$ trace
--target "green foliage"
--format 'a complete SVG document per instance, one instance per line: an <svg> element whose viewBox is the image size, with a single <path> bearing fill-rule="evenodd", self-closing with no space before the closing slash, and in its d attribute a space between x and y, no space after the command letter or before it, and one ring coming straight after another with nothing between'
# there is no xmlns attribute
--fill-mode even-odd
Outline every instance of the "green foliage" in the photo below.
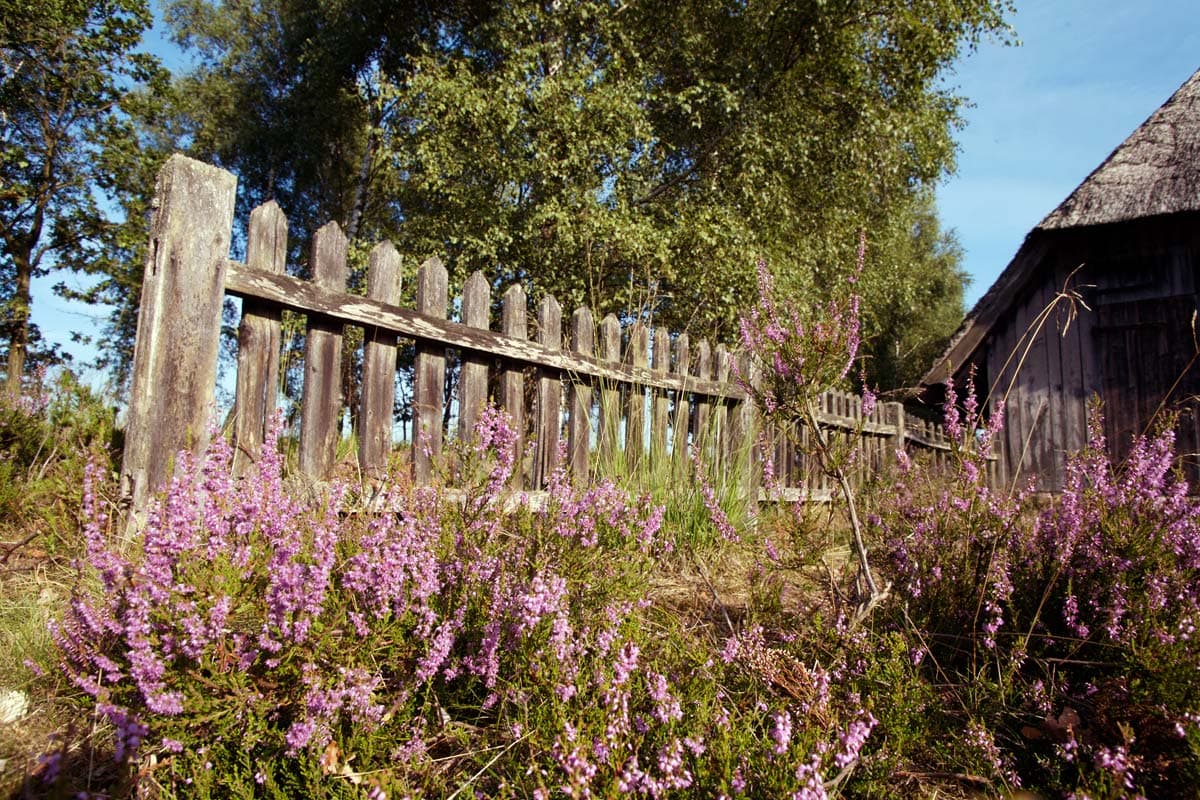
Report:
<svg viewBox="0 0 1200 800"><path fill-rule="evenodd" d="M1029 495L1005 496L982 485L976 431L985 429L983 450L996 428L983 428L969 400L966 417L956 432L960 465L935 481L919 470L902 479L875 519L885 540L900 600L890 621L904 636L913 655L914 679L943 687L931 717L935 728L960 728L968 748L943 754L941 762L954 771L971 770L995 785L1093 797L1184 796L1194 791L1200 767L1195 746L1200 699L1193 678L1200 659L1191 629L1199 607L1196 578L1200 563L1200 516L1186 484L1172 471L1173 441L1169 431L1151 439L1138 438L1124 464L1113 466L1105 452L1099 416L1091 420L1092 439L1085 450L1069 458L1065 491L1041 509ZM940 763L920 745L928 725L910 714L893 720L882 713L882 725L917 731L912 752L892 751L921 764Z"/></svg>
<svg viewBox="0 0 1200 800"><path fill-rule="evenodd" d="M478 429L482 445L459 454L458 470L470 487L464 499L429 488L397 489L387 499L402 515L338 515L338 495L308 504L285 493L277 454L239 483L228 477L230 451L220 439L202 466L181 454L179 471L132 553L105 539L110 506L85 489L88 577L54 629L62 672L87 694L89 710L110 723L117 759L125 765L109 789L128 791L153 785L164 797L357 797L383 789L390 796L447 796L468 791L491 797L546 797L561 792L594 796L679 794L713 789L768 797L821 780L855 758L874 721L851 686L831 686L830 670L856 675L841 635L824 636L826 667L808 657L798 636L774 637L755 627L721 642L645 596L645 586L673 545L658 529L662 511L605 483L578 491L556 473L545 510L505 509L496 496L514 462L514 434L492 413ZM34 780L68 792L76 776L52 758Z"/></svg>
<svg viewBox="0 0 1200 800"><path fill-rule="evenodd" d="M888 386L912 380L924 358L957 324L963 286L955 249L937 232L927 190L953 165L953 132L960 100L939 84L943 70L980 36L1004 31L1001 0L925 0L919 3L791 2L766 6L713 3L465 2L438 5L337 2L175 0L167 12L178 39L200 61L197 69L180 79L176 116L192 153L238 171L245 209L274 196L290 216L302 255L305 235L333 218L351 237L391 238L418 262L431 254L445 259L457 284L478 268L500 283L525 282L532 300L551 293L566 307L588 303L596 313L651 317L673 329L728 342L754 288L754 259L766 258L787 292L823 298L854 251L853 229L871 231L864 301L868 333L877 341L878 377Z"/></svg>
<svg viewBox="0 0 1200 800"><path fill-rule="evenodd" d="M61 370L50 380L43 369L37 379L48 383L35 394L24 396L15 401L0 398L0 537L14 547L7 556L20 560L26 548L59 557L77 554L77 512L84 469L90 458L110 467L117 442L114 427L115 408L106 398L80 383L68 370Z"/></svg>
<svg viewBox="0 0 1200 800"><path fill-rule="evenodd" d="M64 267L81 268L94 257L111 227L100 202L113 176L104 170L100 154L128 139L130 131L120 108L124 96L134 87L160 79L156 59L134 51L152 20L147 0L51 0L36 3L6 0L0 4L0 101L4 124L0 128L0 272L4 310L2 335L8 343L8 392L17 395L24 372L26 348L34 340L29 328L30 278Z"/></svg>

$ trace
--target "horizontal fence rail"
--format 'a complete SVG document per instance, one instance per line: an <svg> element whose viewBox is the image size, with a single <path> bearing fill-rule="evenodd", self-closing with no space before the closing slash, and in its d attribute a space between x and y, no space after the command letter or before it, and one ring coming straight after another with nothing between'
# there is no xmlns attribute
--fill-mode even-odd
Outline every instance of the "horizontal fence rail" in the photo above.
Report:
<svg viewBox="0 0 1200 800"><path fill-rule="evenodd" d="M436 257L423 263L415 274L415 308L401 307L402 260L390 242L377 245L369 254L365 297L348 294L347 240L335 222L312 235L310 281L285 274L289 224L272 201L250 213L245 263L228 259L236 184L230 173L175 155L160 172L136 345L123 480L126 493L138 509L165 480L172 455L187 446L203 446L212 405L223 297L242 297L233 428L236 472L259 459L280 383L283 310L305 315L305 334L298 439L300 472L313 481L326 480L334 470L347 387L342 386L345 326L363 329L361 384L356 425L359 469L369 481L382 477L392 456L397 358L402 340L413 344L411 463L416 482L431 482L446 435L468 440L487 403L495 403L512 416L524 458L513 488L537 491L561 465L584 483L601 463L661 467L678 480L691 479L690 448L711 468L737 469L738 481L762 499L828 499L832 485L804 446L808 432L760 431L758 415L735 376L753 375L754 365L745 354L637 322L624 328L614 315L596 321L588 308L575 309L566 319L556 299L544 296L534 310L520 284L507 287L498 302L498 330L491 330L494 285L480 272L468 277L454 305L460 318L451 319L447 271ZM917 447L941 459L951 449L941 428L906 416L901 403L881 404L864 416L861 398L841 391L822 395L817 420L835 437L861 437L853 479L860 484L887 467L896 450ZM766 489L757 483L763 457L770 457L777 481ZM458 383L448 392L447 353L458 355ZM446 398L456 398L457 429L447 429Z"/></svg>

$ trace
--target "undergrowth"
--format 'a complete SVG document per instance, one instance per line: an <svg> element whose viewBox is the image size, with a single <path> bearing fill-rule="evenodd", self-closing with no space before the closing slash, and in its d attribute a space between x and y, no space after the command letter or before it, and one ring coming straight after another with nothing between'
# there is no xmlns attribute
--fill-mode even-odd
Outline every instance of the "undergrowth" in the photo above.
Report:
<svg viewBox="0 0 1200 800"><path fill-rule="evenodd" d="M1200 658L1195 627L1200 614L1200 509L1175 469L1170 428L1137 442L1124 464L1108 460L1096 409L1087 448L1069 459L1067 487L1050 501L987 486L985 465L1003 419L950 388L945 414L952 463L937 469L898 451L893 472L870 492L850 491L845 479L858 458L845 435L822 446L815 462L843 489L842 501L828 506L757 505L736 473L750 456L723 462L712 448L692 448L687 477L650 458L580 488L567 472L555 472L543 508L507 503L505 487L520 457L507 417L493 409L446 464L466 490L414 486L400 475L361 494L381 513L361 513L354 481L293 492L275 440L257 465L233 479L228 442L218 436L205 454L178 456L176 472L132 546L118 537L107 415L74 424L50 405L6 408L2 433L14 530L34 532L45 550L80 556L77 574L47 601L8 580L0 617L7 639L6 682L75 710L21 774L15 796L290 797L952 797L1007 796L1021 788L1052 798L1193 797L1200 780ZM851 297L802 313L768 297L744 325L763 382L746 384L770 421L818 426L812 398L849 375L857 342L857 305ZM43 619L53 610L52 641L23 618L39 602Z"/></svg>

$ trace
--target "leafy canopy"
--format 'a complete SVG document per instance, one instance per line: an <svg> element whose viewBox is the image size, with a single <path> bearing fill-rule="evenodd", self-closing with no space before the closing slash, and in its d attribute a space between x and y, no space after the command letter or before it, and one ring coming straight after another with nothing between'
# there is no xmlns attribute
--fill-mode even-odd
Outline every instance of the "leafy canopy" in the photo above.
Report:
<svg viewBox="0 0 1200 800"><path fill-rule="evenodd" d="M134 87L160 78L156 59L134 51L152 18L146 0L0 0L0 278L0 301L4 302L0 334L8 345L8 389L16 392L25 367L27 346L38 339L29 322L31 278L60 267L87 268L113 230L100 201L113 186L112 174L101 168L106 150L126 144L132 131L120 108L123 97Z"/></svg>
<svg viewBox="0 0 1200 800"><path fill-rule="evenodd" d="M755 261L765 258L788 291L822 297L853 262L859 229L869 238L864 297L867 330L877 331L879 353L896 344L893 327L925 314L940 323L917 328L921 336L947 337L961 312L962 277L953 243L935 230L928 189L953 166L960 99L941 82L948 65L982 36L1004 32L1005 0L798 0L760 4L715 1L614 3L462 0L445 4L367 0L174 0L167 15L179 41L199 59L198 68L182 78L177 114L192 152L239 172L247 206L275 197L289 214L298 241L328 219L337 219L352 237L391 238L416 262L434 253L446 260L457 283L479 268L500 282L524 281L534 297L553 293L566 307L585 302L600 314L642 315L695 334L731 340L738 313L753 295ZM880 374L899 382L923 368L880 364ZM930 349L921 342L904 341L888 352L915 353Z"/></svg>

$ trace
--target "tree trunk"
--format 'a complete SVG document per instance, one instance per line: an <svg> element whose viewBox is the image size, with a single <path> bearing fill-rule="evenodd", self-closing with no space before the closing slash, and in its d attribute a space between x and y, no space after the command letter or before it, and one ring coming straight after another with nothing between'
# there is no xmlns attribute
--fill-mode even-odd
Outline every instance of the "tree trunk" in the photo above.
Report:
<svg viewBox="0 0 1200 800"><path fill-rule="evenodd" d="M10 338L7 362L7 374L5 390L10 397L18 397L21 391L29 333L29 322L31 303L30 285L33 266L27 253L12 254L17 273L16 286L12 302L13 314L13 329Z"/></svg>

